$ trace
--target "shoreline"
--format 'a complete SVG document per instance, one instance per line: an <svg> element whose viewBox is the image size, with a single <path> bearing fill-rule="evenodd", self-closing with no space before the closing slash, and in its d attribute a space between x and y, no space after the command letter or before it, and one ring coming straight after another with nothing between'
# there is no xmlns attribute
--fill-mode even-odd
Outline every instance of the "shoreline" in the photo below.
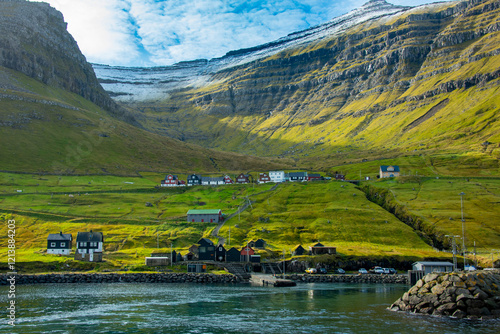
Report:
<svg viewBox="0 0 500 334"><path fill-rule="evenodd" d="M249 282L235 275L229 274L193 273L77 273L60 273L56 274L0 274L0 287L12 284L10 280L13 276L16 284L24 285L52 283L158 283L192 283L199 284L242 283ZM300 283L362 283L385 284L408 284L408 276L403 274L395 275L378 275L374 274L354 275L319 275L297 274L288 274L283 278Z"/></svg>

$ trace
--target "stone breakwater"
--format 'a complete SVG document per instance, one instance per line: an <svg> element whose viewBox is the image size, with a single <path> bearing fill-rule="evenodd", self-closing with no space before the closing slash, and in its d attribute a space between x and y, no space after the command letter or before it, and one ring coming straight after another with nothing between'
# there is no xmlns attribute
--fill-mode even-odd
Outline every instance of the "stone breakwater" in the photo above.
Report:
<svg viewBox="0 0 500 334"><path fill-rule="evenodd" d="M394 311L406 311L415 313L442 316L449 316L457 318L479 319L496 318L500 318L500 273L480 271L472 273L432 273L427 275L421 279L407 292L393 304L389 308Z"/></svg>
<svg viewBox="0 0 500 334"><path fill-rule="evenodd" d="M224 283L237 283L241 281L238 277L230 274L217 275L213 274L197 273L138 273L116 274L113 273L109 274L64 274L18 275L15 276L16 284L32 284L55 283L145 283L199 283L203 284ZM6 280L12 276L4 275L0 275L0 285L6 285L11 283Z"/></svg>
<svg viewBox="0 0 500 334"><path fill-rule="evenodd" d="M375 274L345 275L324 275L292 274L284 276L287 279L292 280L298 283L359 283L394 284L408 284L408 275L379 275Z"/></svg>

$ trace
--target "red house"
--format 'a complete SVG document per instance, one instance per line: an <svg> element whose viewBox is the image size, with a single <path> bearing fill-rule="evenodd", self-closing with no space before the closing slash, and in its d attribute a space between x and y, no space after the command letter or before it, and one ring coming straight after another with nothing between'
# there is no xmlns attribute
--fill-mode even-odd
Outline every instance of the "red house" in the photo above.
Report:
<svg viewBox="0 0 500 334"><path fill-rule="evenodd" d="M233 184L234 182L231 178L230 176L226 175L225 177L224 175L224 180L225 184Z"/></svg>
<svg viewBox="0 0 500 334"><path fill-rule="evenodd" d="M162 180L161 182L161 186L164 187L172 187L179 186L181 183L178 179L177 175L170 175L172 174L165 176L165 180Z"/></svg>
<svg viewBox="0 0 500 334"><path fill-rule="evenodd" d="M320 174L308 174L308 181L318 181L323 179Z"/></svg>
<svg viewBox="0 0 500 334"><path fill-rule="evenodd" d="M270 176L266 173L260 173L259 176L259 181L257 182L262 183L266 183L271 182L271 180Z"/></svg>
<svg viewBox="0 0 500 334"><path fill-rule="evenodd" d="M244 247L243 247L240 253L240 258L242 262L250 261L250 257L255 254L254 250L250 247L248 245Z"/></svg>
<svg viewBox="0 0 500 334"><path fill-rule="evenodd" d="M243 184L245 184L250 183L249 176L250 175L246 175L242 173L236 178L236 183Z"/></svg>

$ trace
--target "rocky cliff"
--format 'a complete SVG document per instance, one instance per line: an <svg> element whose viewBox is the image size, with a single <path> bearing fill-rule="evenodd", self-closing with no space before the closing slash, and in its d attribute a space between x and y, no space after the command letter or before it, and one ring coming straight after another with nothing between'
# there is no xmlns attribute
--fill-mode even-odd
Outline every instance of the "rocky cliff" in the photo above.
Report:
<svg viewBox="0 0 500 334"><path fill-rule="evenodd" d="M131 117L125 117L124 110L115 103L103 89L99 83L91 66L80 51L76 42L67 31L67 25L64 21L63 15L46 3L40 2L30 2L22 0L0 0L0 66L19 71L48 85L64 89L77 94L91 101L114 114L132 121Z"/></svg>
<svg viewBox="0 0 500 334"><path fill-rule="evenodd" d="M493 0L452 1L413 8L392 6L383 0L369 2L358 10L312 30L293 34L275 43L230 53L226 57L182 67L182 77L190 79L174 85L176 79L174 68L154 69L155 73L171 73L160 80L173 85L169 88L150 80L149 91L162 87L153 102L137 97L136 92L145 87L148 82L146 74L139 80L104 81L105 89L123 93L122 100L137 109L151 131L207 146L260 155L278 155L310 160L313 165L317 158L363 151L365 155L379 156L383 152L445 149L482 150L481 144L487 140L492 143L500 142L498 121L495 115L500 62L499 3ZM111 79L114 69L107 68L107 74L96 68L100 78ZM497 158L499 150L488 151Z"/></svg>

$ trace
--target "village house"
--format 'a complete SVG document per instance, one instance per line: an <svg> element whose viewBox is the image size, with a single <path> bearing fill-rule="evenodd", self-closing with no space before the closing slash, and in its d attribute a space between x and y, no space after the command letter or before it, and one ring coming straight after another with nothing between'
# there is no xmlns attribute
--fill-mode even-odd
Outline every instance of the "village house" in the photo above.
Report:
<svg viewBox="0 0 500 334"><path fill-rule="evenodd" d="M190 186L201 185L202 183L202 176L200 175L193 174L189 176L187 180L187 185Z"/></svg>
<svg viewBox="0 0 500 334"><path fill-rule="evenodd" d="M76 240L76 245L75 260L87 261L94 262L102 262L103 242L104 240L102 232L95 232L91 231L89 232L78 232Z"/></svg>
<svg viewBox="0 0 500 334"><path fill-rule="evenodd" d="M271 182L278 183L285 182L285 172L283 171L270 171L269 174L269 176L271 180Z"/></svg>
<svg viewBox="0 0 500 334"><path fill-rule="evenodd" d="M258 183L262 184L265 183L271 182L271 180L270 176L266 173L261 173L260 172L259 177Z"/></svg>
<svg viewBox="0 0 500 334"><path fill-rule="evenodd" d="M224 248L222 244L220 244L216 247L215 252L215 260L221 262L225 262L226 260L226 253L227 253L225 248Z"/></svg>
<svg viewBox="0 0 500 334"><path fill-rule="evenodd" d="M300 245L296 246L294 250L292 252L293 256L298 256L305 255L307 253L305 249Z"/></svg>
<svg viewBox="0 0 500 334"><path fill-rule="evenodd" d="M307 181L307 172L292 172L288 174L289 180L291 182L298 182Z"/></svg>
<svg viewBox="0 0 500 334"><path fill-rule="evenodd" d="M310 181L319 181L323 180L323 177L319 174L308 174L307 176L307 180Z"/></svg>
<svg viewBox="0 0 500 334"><path fill-rule="evenodd" d="M251 240L252 241L248 242L248 246L251 247L259 249L265 249L265 246L268 244L262 239L258 239L257 241Z"/></svg>
<svg viewBox="0 0 500 334"><path fill-rule="evenodd" d="M311 256L312 255L332 254L336 254L336 247L327 247L320 243L318 243L314 245L309 247Z"/></svg>
<svg viewBox="0 0 500 334"><path fill-rule="evenodd" d="M233 184L234 182L230 176L229 175L225 175L224 178L224 183L227 184Z"/></svg>
<svg viewBox="0 0 500 334"><path fill-rule="evenodd" d="M225 183L225 177L202 177L201 180L202 185L207 185L211 186L224 185Z"/></svg>
<svg viewBox="0 0 500 334"><path fill-rule="evenodd" d="M226 259L225 257L226 262L240 262L241 258L241 253L237 248L233 247L226 251Z"/></svg>
<svg viewBox="0 0 500 334"><path fill-rule="evenodd" d="M247 174L245 174L241 173L236 179L236 183L241 184L246 184L250 183L250 176Z"/></svg>
<svg viewBox="0 0 500 334"><path fill-rule="evenodd" d="M50 254L69 255L71 251L72 247L72 234L64 234L61 232L57 234L49 234L47 238L47 253Z"/></svg>
<svg viewBox="0 0 500 334"><path fill-rule="evenodd" d="M177 175L172 175L170 174L165 177L165 180L162 180L161 183L161 187L176 187L184 184L185 186L185 182L182 181L182 182L178 179Z"/></svg>
<svg viewBox="0 0 500 334"><path fill-rule="evenodd" d="M400 175L400 170L399 166L380 166L380 175L379 173L380 178L384 178L397 177Z"/></svg>
<svg viewBox="0 0 500 334"><path fill-rule="evenodd" d="M243 247L241 251L240 252L240 262L250 262L250 257L255 254L254 250L249 246L248 245L244 247Z"/></svg>
<svg viewBox="0 0 500 334"><path fill-rule="evenodd" d="M215 247L214 243L210 240L206 238L203 238L198 241L198 258L200 261L205 260L211 261L215 261Z"/></svg>
<svg viewBox="0 0 500 334"><path fill-rule="evenodd" d="M345 180L345 175L337 171L335 171L334 178L336 180Z"/></svg>
<svg viewBox="0 0 500 334"><path fill-rule="evenodd" d="M223 220L222 211L219 209L207 209L203 210L193 209L187 212L187 222L202 222L219 223Z"/></svg>

